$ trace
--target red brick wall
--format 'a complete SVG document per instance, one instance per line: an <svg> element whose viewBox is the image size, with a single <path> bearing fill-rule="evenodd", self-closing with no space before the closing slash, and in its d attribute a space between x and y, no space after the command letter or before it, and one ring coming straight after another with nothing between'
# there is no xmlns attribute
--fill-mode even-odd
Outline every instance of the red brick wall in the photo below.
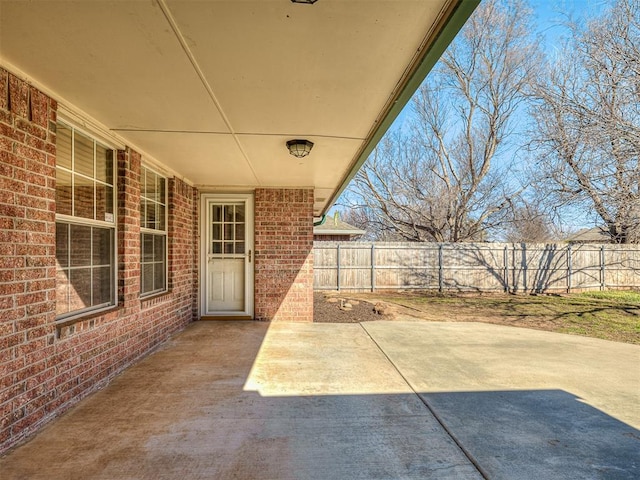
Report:
<svg viewBox="0 0 640 480"><path fill-rule="evenodd" d="M255 319L263 320L313 321L313 189L257 189L255 193Z"/></svg>
<svg viewBox="0 0 640 480"><path fill-rule="evenodd" d="M140 217L140 155L129 149L118 152L118 305L107 312L84 316L77 320L61 323L55 323L55 138L56 102L0 68L0 453L17 442L100 386L193 319L193 306L196 302L193 279L197 277L196 215L197 191L180 180L169 181L169 293L144 300L139 299Z"/></svg>
<svg viewBox="0 0 640 480"><path fill-rule="evenodd" d="M349 235L343 235L335 234L333 235L314 235L314 241L328 241L337 242L352 241L352 237Z"/></svg>
<svg viewBox="0 0 640 480"><path fill-rule="evenodd" d="M55 366L48 360L54 355L55 283L55 135L56 103L14 76L0 68L0 446L8 442L14 431L20 431L41 420L46 414L44 406L54 400L51 386L56 376Z"/></svg>

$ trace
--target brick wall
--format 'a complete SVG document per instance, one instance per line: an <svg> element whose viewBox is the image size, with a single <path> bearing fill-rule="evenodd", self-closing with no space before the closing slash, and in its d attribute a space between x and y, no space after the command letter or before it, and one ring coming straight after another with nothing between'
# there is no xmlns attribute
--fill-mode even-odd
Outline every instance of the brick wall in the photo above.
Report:
<svg viewBox="0 0 640 480"><path fill-rule="evenodd" d="M313 321L313 189L257 189L255 193L255 319L263 320Z"/></svg>
<svg viewBox="0 0 640 480"><path fill-rule="evenodd" d="M139 298L140 217L140 155L129 149L118 152L118 305L104 313L87 315L73 321L56 324L55 211L55 140L56 102L4 70L0 68L0 453L107 382L116 374L192 320L196 293L193 280L197 277L196 209L197 190L179 180L169 180L169 293L143 300Z"/></svg>

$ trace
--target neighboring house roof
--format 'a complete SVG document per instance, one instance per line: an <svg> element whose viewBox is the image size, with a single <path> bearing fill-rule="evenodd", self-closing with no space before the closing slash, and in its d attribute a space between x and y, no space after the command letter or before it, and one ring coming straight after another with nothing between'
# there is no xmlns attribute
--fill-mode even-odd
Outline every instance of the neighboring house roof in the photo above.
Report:
<svg viewBox="0 0 640 480"><path fill-rule="evenodd" d="M339 219L334 217L328 217L323 225L315 226L313 230L314 235L343 235L356 236L365 234L365 231Z"/></svg>
<svg viewBox="0 0 640 480"><path fill-rule="evenodd" d="M599 227L594 227L592 228L586 228L579 231L575 234L567 238L566 241L569 243L611 243L611 236L603 229Z"/></svg>
<svg viewBox="0 0 640 480"><path fill-rule="evenodd" d="M57 2L0 0L0 64L59 101L59 117L99 132L114 147L130 146L141 154L147 164L165 166L167 175L176 175L204 190L227 188L313 188L315 216L325 215L476 7L480 0L376 1L364 2L321 0L310 6L286 1L253 0L217 2L164 0L146 1ZM286 141L303 138L316 144L307 158L294 158L287 152Z"/></svg>

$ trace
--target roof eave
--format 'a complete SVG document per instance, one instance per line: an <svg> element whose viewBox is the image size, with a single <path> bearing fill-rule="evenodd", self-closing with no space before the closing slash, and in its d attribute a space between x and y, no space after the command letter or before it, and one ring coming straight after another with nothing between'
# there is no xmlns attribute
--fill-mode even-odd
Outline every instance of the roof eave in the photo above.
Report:
<svg viewBox="0 0 640 480"><path fill-rule="evenodd" d="M444 15L442 21L443 25L437 29L434 38L427 42L427 47L423 49L422 55L418 56L412 68L409 73L396 91L396 95L392 97L381 116L381 120L375 123L365 142L337 188L324 207L320 215L325 215L344 191L386 132L417 90L452 41L478 5L481 0L459 0L451 2L448 15Z"/></svg>

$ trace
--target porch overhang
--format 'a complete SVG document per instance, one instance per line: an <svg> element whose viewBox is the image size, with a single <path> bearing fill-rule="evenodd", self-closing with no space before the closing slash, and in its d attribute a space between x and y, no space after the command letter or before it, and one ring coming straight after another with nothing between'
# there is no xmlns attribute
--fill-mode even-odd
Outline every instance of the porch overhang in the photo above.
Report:
<svg viewBox="0 0 640 480"><path fill-rule="evenodd" d="M112 0L84 2L0 0L0 63L57 99L64 113L105 133L114 144L128 145L142 153L146 161L155 164L205 190L241 191L269 187L313 187L315 195L314 214L319 216L327 212L474 9L480 0L319 1L312 5L296 4L288 0L202 1L164 0L127 2ZM289 155L285 141L299 137L315 143L310 155L301 159Z"/></svg>

